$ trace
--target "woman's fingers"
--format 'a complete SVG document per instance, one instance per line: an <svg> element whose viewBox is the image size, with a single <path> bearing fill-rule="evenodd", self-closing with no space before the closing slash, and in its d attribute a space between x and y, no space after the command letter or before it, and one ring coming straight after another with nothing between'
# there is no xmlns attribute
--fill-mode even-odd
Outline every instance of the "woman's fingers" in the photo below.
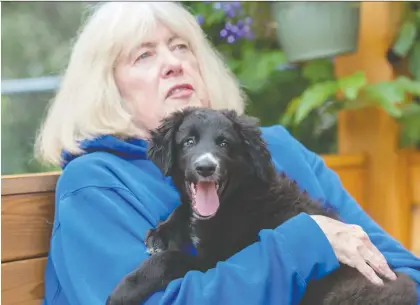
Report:
<svg viewBox="0 0 420 305"><path fill-rule="evenodd" d="M383 285L383 281L378 275L386 277L392 280L396 279L395 273L390 269L385 258L373 244L365 231L360 226L351 224L345 224L339 221L320 215L313 215L312 217L318 224L323 231L330 242L333 249L339 261L350 266L355 268L367 278L368 280L377 285Z"/></svg>
<svg viewBox="0 0 420 305"><path fill-rule="evenodd" d="M396 280L396 276L389 267L385 258L382 254L373 244L370 239L368 235L360 226L356 225L350 225L354 231L355 237L359 238L359 245L358 250L364 261L368 263L373 270L382 275L392 280Z"/></svg>
<svg viewBox="0 0 420 305"><path fill-rule="evenodd" d="M378 277L378 276L375 272L365 261L360 255L358 258L354 258L353 261L354 267L365 276L368 280L377 285L383 285L383 283L382 279Z"/></svg>
<svg viewBox="0 0 420 305"><path fill-rule="evenodd" d="M366 246L365 250L362 254L364 258L376 272L386 277L391 280L395 280L397 278L395 274L388 265L385 258L375 246L369 241Z"/></svg>

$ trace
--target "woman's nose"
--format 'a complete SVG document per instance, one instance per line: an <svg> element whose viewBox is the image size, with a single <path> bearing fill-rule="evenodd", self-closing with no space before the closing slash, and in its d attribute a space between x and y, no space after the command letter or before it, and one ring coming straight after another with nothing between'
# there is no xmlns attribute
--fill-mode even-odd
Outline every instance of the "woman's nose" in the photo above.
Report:
<svg viewBox="0 0 420 305"><path fill-rule="evenodd" d="M167 77L176 76L182 74L183 70L182 65L182 61L171 53L172 52L164 52L166 53L162 56L164 57L162 61L162 77L166 78Z"/></svg>

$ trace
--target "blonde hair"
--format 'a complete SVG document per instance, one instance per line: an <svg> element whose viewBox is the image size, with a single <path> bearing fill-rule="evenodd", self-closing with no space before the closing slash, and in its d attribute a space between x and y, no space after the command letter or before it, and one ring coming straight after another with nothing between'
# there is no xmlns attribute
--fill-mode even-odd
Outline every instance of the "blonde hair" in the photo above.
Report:
<svg viewBox="0 0 420 305"><path fill-rule="evenodd" d="M83 152L79 145L80 141L107 134L111 134L123 137L135 137L142 133L133 123L131 115L124 106L114 79L114 66L119 57L141 43L141 39L158 21L164 24L174 32L188 40L199 64L199 68L210 99L211 108L218 109L227 108L243 113L245 105L245 97L235 77L225 65L219 53L212 47L192 14L179 4L172 2L107 2L97 6L81 30L73 47L68 66L63 77L59 90L52 102L38 136L35 148L37 157L46 162L59 165L62 161L61 156L62 151L78 154Z"/></svg>

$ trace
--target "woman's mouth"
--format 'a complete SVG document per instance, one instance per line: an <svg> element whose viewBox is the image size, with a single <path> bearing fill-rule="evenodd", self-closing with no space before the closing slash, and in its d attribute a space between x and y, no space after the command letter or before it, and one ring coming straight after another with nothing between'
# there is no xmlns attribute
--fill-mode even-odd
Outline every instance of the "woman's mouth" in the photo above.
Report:
<svg viewBox="0 0 420 305"><path fill-rule="evenodd" d="M179 84L181 85L177 85L170 88L167 93L166 98L181 99L190 97L194 91L192 85L188 84Z"/></svg>

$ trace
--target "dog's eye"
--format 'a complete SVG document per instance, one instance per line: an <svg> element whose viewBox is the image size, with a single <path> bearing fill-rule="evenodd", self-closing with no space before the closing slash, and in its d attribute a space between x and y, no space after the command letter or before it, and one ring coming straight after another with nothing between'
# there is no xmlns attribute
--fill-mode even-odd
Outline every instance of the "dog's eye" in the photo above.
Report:
<svg viewBox="0 0 420 305"><path fill-rule="evenodd" d="M228 145L228 141L226 139L222 139L219 143L219 146L222 147L227 147Z"/></svg>
<svg viewBox="0 0 420 305"><path fill-rule="evenodd" d="M189 138L185 140L183 144L184 147L187 147L195 144L195 139L193 138Z"/></svg>

